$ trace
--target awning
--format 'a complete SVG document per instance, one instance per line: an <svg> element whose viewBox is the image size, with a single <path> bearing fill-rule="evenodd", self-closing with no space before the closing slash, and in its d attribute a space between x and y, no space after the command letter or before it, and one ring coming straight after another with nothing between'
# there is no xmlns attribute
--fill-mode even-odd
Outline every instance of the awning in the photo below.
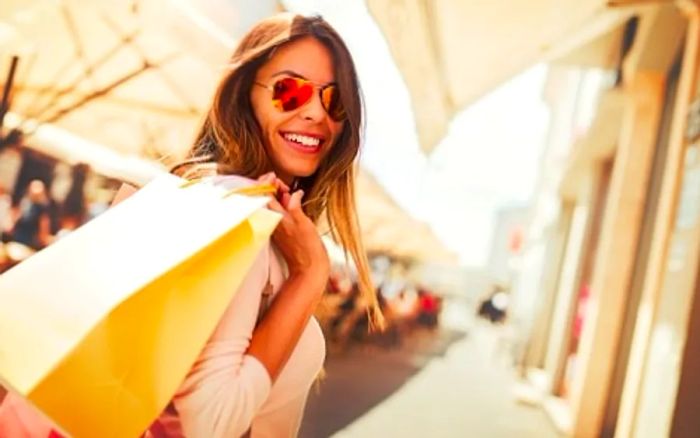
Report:
<svg viewBox="0 0 700 438"><path fill-rule="evenodd" d="M51 124L45 124L38 127L32 137L32 142L25 145L31 149L71 165L81 163L88 164L92 170L101 175L120 180L138 186L142 186L163 172L167 172L167 168L156 161L138 156L120 153L107 145L100 144L78 136L71 132ZM5 123L8 128L13 128L19 125L21 118L10 112L5 119Z"/></svg>
<svg viewBox="0 0 700 438"><path fill-rule="evenodd" d="M445 247L432 231L428 225L413 218L398 206L370 175L360 171L356 187L358 209L364 244L368 252L388 255L393 257L420 262L430 262L457 265L457 256Z"/></svg>
<svg viewBox="0 0 700 438"><path fill-rule="evenodd" d="M0 9L0 84L4 81L11 57L15 55L20 58L10 110L22 117L34 119L66 129L85 139L111 147L121 152L161 159L181 155L189 146L205 109L208 105L235 43L233 35L239 35L242 27L277 10L276 2L272 0L257 1L255 6L244 6L244 1L186 0L145 0L135 1L87 0L3 0ZM34 125L24 125L24 129L34 132ZM216 21L229 23L225 28Z"/></svg>
<svg viewBox="0 0 700 438"><path fill-rule="evenodd" d="M429 152L445 134L450 119L455 113L523 70L539 62L557 59L563 62L606 67L616 64L620 54L621 30L626 20L636 13L639 7L609 7L605 0L532 0L527 2L512 0L491 1L469 0L392 0L367 0L369 9L385 35L395 60L409 88L421 144L424 150Z"/></svg>

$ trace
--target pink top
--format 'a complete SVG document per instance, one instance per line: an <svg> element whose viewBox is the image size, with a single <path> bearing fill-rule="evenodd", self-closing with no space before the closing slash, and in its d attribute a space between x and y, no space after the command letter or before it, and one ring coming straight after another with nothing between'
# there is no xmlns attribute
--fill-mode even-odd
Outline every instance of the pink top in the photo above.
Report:
<svg viewBox="0 0 700 438"><path fill-rule="evenodd" d="M325 342L319 324L312 316L287 363L273 384L263 365L254 357L246 354L257 320L280 289L286 277L286 269L282 258L272 246L267 245L260 253L242 285L230 303L217 327L168 407L145 435L156 438L185 436L195 438L238 437L250 430L251 437L295 437L299 429L309 389L322 367L325 356ZM17 396L10 394L0 408L0 437L47 437L52 426Z"/></svg>

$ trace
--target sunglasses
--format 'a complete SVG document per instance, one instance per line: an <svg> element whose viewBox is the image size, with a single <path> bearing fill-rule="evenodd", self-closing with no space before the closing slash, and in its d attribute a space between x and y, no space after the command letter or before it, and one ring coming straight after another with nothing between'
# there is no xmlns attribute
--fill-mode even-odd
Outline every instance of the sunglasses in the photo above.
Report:
<svg viewBox="0 0 700 438"><path fill-rule="evenodd" d="M272 96L273 104L280 110L285 112L296 110L309 102L313 96L315 90L318 89L321 102L325 110L332 119L339 122L345 120L345 111L342 105L338 88L335 84L329 84L321 86L303 78L291 77L284 77L274 82L271 86L256 82L255 84L267 89L272 92Z"/></svg>

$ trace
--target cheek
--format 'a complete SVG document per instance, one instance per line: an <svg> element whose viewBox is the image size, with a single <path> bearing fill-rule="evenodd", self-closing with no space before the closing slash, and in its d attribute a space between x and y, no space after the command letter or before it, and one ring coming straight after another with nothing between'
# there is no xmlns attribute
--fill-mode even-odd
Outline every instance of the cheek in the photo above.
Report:
<svg viewBox="0 0 700 438"><path fill-rule="evenodd" d="M261 93L257 92L253 92L251 95L251 103L254 115L260 127L262 128L263 132L267 131L269 127L274 121L275 113L275 109L270 101Z"/></svg>
<svg viewBox="0 0 700 438"><path fill-rule="evenodd" d="M324 158L331 154L331 151L335 149L337 146L338 140L340 139L342 132L342 123L341 125L338 129L331 127L331 136L332 140L331 147L327 148L324 154Z"/></svg>
<svg viewBox="0 0 700 438"><path fill-rule="evenodd" d="M342 133L344 125L344 123L332 122L331 121L330 129L333 140L334 145L340 137Z"/></svg>
<svg viewBox="0 0 700 438"><path fill-rule="evenodd" d="M254 115L257 121L263 135L266 138L275 131L278 124L274 113L263 105L254 106Z"/></svg>
<svg viewBox="0 0 700 438"><path fill-rule="evenodd" d="M254 116L259 126L263 129L267 123L266 122L264 109L262 107L262 102L255 98L255 94L253 94L250 100Z"/></svg>

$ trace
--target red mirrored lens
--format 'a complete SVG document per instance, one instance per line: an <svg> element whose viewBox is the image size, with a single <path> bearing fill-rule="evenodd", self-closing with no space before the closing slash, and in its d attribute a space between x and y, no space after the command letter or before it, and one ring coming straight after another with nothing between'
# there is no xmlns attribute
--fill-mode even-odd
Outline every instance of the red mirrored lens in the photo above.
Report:
<svg viewBox="0 0 700 438"><path fill-rule="evenodd" d="M283 111L292 111L306 104L312 97L316 87L309 81L299 78L288 77L278 80L273 87L273 100L276 106ZM320 89L320 94L322 105L332 119L338 121L342 121L345 117L345 112L340 97L338 89L335 85L328 85Z"/></svg>
<svg viewBox="0 0 700 438"><path fill-rule="evenodd" d="M309 101L313 94L314 88L312 84L297 78L284 78L279 80L274 84L273 95L273 99L276 101L283 111L289 111L297 109Z"/></svg>
<svg viewBox="0 0 700 438"><path fill-rule="evenodd" d="M345 112L341 102L339 93L337 87L334 85L329 85L321 90L321 96L323 105L331 118L337 121L342 121L345 117Z"/></svg>

